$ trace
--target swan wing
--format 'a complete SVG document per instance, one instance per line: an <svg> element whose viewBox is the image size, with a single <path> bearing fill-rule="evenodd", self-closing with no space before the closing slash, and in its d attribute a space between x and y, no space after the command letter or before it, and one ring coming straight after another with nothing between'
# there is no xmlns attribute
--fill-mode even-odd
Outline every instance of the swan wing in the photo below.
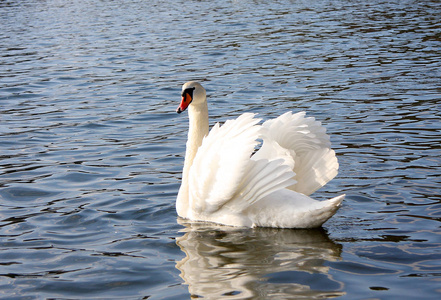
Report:
<svg viewBox="0 0 441 300"><path fill-rule="evenodd" d="M189 172L189 178L190 206L193 211L205 214L212 213L216 211L232 198L241 180L245 173L250 156L256 146L260 128L257 123L261 120L254 118L255 114L246 113L233 120L228 120L222 127L217 122L203 141L197 152Z"/></svg>
<svg viewBox="0 0 441 300"><path fill-rule="evenodd" d="M280 159L270 161L266 159L258 160L251 160L250 158L255 148L259 142L257 141L261 134L261 126L256 124L261 120L254 118L256 114L246 113L233 120L229 120L222 126L216 123L198 150L189 173L190 208L198 214L210 215L223 208L227 208L232 211L239 212L275 190L294 184L292 170Z"/></svg>
<svg viewBox="0 0 441 300"><path fill-rule="evenodd" d="M272 159L281 158L285 160L285 163L290 165L295 174L293 178L297 182L288 188L308 196L323 186L338 174L338 162L334 152L331 148L330 138L326 133L326 129L322 126L320 122L311 117L307 117L305 112L294 113L288 112L275 119L269 120L262 125L263 129L263 142L262 146L253 159Z"/></svg>

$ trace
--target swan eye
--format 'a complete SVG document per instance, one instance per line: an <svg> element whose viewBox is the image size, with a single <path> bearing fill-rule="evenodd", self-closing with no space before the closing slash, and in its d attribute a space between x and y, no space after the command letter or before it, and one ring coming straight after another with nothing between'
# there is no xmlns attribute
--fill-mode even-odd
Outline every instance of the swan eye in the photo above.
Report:
<svg viewBox="0 0 441 300"><path fill-rule="evenodd" d="M193 92L195 89L195 87L191 88L189 88L185 89L182 93L182 98L183 96L186 100L186 96L185 98L186 95L190 96L190 99L193 99Z"/></svg>

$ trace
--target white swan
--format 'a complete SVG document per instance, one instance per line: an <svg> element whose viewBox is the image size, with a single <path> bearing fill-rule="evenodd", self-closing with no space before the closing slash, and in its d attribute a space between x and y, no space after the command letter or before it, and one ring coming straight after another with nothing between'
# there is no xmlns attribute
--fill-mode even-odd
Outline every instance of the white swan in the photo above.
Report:
<svg viewBox="0 0 441 300"><path fill-rule="evenodd" d="M329 138L321 124L313 118L306 118L304 112L293 114L289 112L258 126L259 119L255 118L255 114L245 113L234 120L229 120L221 127L217 122L209 133L208 110L205 90L199 83L191 81L184 84L182 88L182 100L177 110L179 114L188 107L189 121L189 130L181 186L177 197L176 206L178 216L197 221L206 221L233 226L255 227L306 228L319 227L333 215L341 205L344 195L324 201L317 201L307 196L323 186L337 174L338 164L335 153L330 147ZM260 144L259 140L263 141L261 148L253 155L256 146Z"/></svg>

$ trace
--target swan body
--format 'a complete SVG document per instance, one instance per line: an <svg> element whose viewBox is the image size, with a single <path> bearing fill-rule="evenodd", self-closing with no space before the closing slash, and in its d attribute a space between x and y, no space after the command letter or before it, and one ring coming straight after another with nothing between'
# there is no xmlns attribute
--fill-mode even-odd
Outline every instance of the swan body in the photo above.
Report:
<svg viewBox="0 0 441 300"><path fill-rule="evenodd" d="M337 175L338 163L334 152L330 147L330 141L325 129L314 118L306 117L304 112L293 114L289 112L259 125L260 120L253 113L244 113L236 119L226 121L224 125L215 124L209 133L206 91L199 83L191 81L182 86L182 101L176 112L180 113L188 108L189 120L189 130L181 185L176 202L177 213L180 217L197 221L207 221L232 226L294 228L310 228L319 227L333 215L341 205L344 195L324 201L317 201L308 196L321 187ZM254 151L261 142L260 150Z"/></svg>

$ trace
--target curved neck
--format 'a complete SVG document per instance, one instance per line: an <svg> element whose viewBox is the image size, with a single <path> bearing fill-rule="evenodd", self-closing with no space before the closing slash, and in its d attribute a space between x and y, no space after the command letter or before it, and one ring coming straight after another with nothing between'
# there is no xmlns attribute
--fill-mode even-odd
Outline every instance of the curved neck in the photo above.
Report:
<svg viewBox="0 0 441 300"><path fill-rule="evenodd" d="M188 139L186 145L186 150L184 166L182 176L182 181L177 200L176 207L179 216L186 218L189 205L188 173L198 150L202 143L203 139L209 133L209 123L207 102L205 100L202 104L196 105L190 105L188 109L189 121L189 126Z"/></svg>
<svg viewBox="0 0 441 300"><path fill-rule="evenodd" d="M188 165L188 169L192 165L193 161L198 149L201 145L204 137L208 134L209 129L208 114L208 110L207 103L205 102L197 106L191 105L188 110L189 120L189 127L188 138L186 146L186 150L185 161L184 167Z"/></svg>

